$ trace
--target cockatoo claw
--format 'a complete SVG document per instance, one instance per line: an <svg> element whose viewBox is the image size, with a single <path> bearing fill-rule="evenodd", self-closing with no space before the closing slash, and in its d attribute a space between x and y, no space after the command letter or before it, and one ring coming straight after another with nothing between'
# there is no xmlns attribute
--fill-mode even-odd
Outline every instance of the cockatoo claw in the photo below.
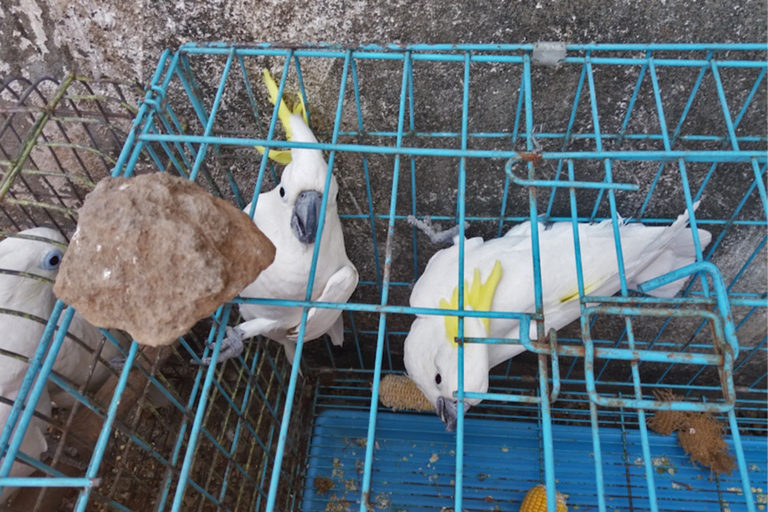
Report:
<svg viewBox="0 0 768 512"><path fill-rule="evenodd" d="M406 221L427 235L432 243L438 245L443 245L452 243L454 238L459 235L459 225L456 225L448 229L440 231L440 226L431 222L431 217L427 216L422 220L417 219L414 215L409 215ZM469 227L469 223L465 221L465 229Z"/></svg>
<svg viewBox="0 0 768 512"><path fill-rule="evenodd" d="M62 451L57 462L63 463L79 470L85 471L87 468L87 464L84 464L78 457L79 453L75 447L65 446ZM49 458L53 458L57 449L59 444L59 440L47 439L48 445L46 450L40 454L40 460L45 460Z"/></svg>
<svg viewBox="0 0 768 512"><path fill-rule="evenodd" d="M111 357L108 361L109 366L113 369L118 372L122 371L126 361L126 357L122 355Z"/></svg>
<svg viewBox="0 0 768 512"><path fill-rule="evenodd" d="M244 332L238 327L232 327L228 326L226 329L226 335L221 343L221 347L218 358L219 363L238 356L243 352L244 347L243 340ZM211 364L212 358L210 357L203 357L199 364L203 366L208 366ZM214 349L216 343L208 343L207 345L209 349ZM191 360L192 363L196 365L196 361Z"/></svg>

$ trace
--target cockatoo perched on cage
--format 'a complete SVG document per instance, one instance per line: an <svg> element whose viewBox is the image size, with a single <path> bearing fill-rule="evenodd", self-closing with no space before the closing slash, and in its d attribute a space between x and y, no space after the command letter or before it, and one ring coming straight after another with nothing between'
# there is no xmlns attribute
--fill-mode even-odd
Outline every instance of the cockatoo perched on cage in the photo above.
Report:
<svg viewBox="0 0 768 512"><path fill-rule="evenodd" d="M49 228L39 227L19 232L23 236L29 236L35 239L9 237L0 242L0 269L7 272L0 273L0 347L4 352L0 354L0 396L13 402L28 368L27 359L33 356L56 300L52 290L53 282L62 258L62 247L66 242L59 232ZM88 383L89 390L99 386L108 378L109 370L103 363L97 363L92 372L88 371L94 352L102 338L101 332L76 314L71 322L67 337L60 349L52 369L70 382L76 388ZM46 423L38 417L33 416L22 442L21 449L28 456L39 459L49 445L45 439ZM47 417L51 415L52 399L58 406L67 407L74 403L75 398L50 381L36 405L36 411ZM12 468L10 476L25 476L34 472L32 467L16 462ZM12 406L3 401L0 405L0 429L4 428ZM107 360L119 352L111 343L105 342L100 358ZM10 494L10 489L5 489L0 496L0 505Z"/></svg>
<svg viewBox="0 0 768 512"><path fill-rule="evenodd" d="M486 241L479 237L465 240L464 282L465 309L492 311L535 312L531 235L531 224L527 222L513 227L503 237ZM452 395L458 388L457 318L421 315L416 318L405 340L404 361L408 374L433 405L449 431L455 427L458 403ZM693 262L695 253L691 230L687 226L687 211L668 227L653 227L622 222L619 228L627 283L630 288ZM571 222L560 222L547 226L538 224L545 329L559 329L580 317L580 309L572 226ZM584 289L587 295L609 296L621 289L611 220L595 224L578 224ZM438 252L431 258L423 274L416 283L410 298L411 307L457 309L458 290L455 285L458 268L458 240L454 238L454 245ZM489 383L489 370L525 350L521 344L464 344L464 390L471 392L487 392ZM509 319L482 319L466 317L464 327L465 337L492 337L519 338L519 322ZM648 293L661 297L673 297L686 281L682 279ZM700 229L698 235L702 248L712 239L710 233ZM464 410L480 402L476 399L465 399ZM530 337L536 338L536 324L531 322Z"/></svg>
<svg viewBox="0 0 768 512"><path fill-rule="evenodd" d="M290 162L284 170L279 184L273 190L259 194L253 219L259 228L269 237L276 249L274 262L240 293L241 297L251 297L296 300L305 300L320 219L320 211L328 169L320 150L291 148ZM331 175L321 242L317 261L311 299L317 301L344 303L350 298L358 282L358 272L347 256L337 207L338 187L335 177ZM243 340L259 335L275 340L284 346L289 361L293 361L302 312L301 308L244 304L238 308L245 321L235 327L228 327L219 357L220 362L240 354L243 349ZM308 341L318 338L327 333L335 345L343 344L343 321L341 310L312 308L308 312L304 339ZM301 110L292 114L281 101L279 116L289 139L298 142L317 143L316 138L306 123ZM266 70L265 77L274 104L277 97L277 87ZM286 155L270 151L270 158L278 158L274 155ZM209 364L211 358L205 358L202 363ZM243 211L250 213L250 203Z"/></svg>

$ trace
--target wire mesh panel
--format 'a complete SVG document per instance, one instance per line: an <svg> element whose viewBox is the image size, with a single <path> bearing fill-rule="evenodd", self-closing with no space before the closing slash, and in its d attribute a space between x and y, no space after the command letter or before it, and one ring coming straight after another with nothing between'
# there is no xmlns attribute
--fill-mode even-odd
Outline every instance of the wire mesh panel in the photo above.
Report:
<svg viewBox="0 0 768 512"><path fill-rule="evenodd" d="M4 468L2 506L10 510L71 510L75 508L146 510L148 498L159 508L169 505L189 436L189 427L203 384L203 375L189 361L189 351L198 352L211 328L205 323L192 330L176 348L151 349L136 353L132 373L121 381L119 369L110 363L111 358L126 354L131 342L123 333L110 331L85 338L77 316L57 349L49 348L52 340L36 345L48 323L49 313L56 319L63 309L54 307L50 275L34 263L29 272L23 272L6 242L27 242L64 249L77 224L77 209L98 180L110 174L136 114L135 100L142 91L122 83L84 79L70 74L64 81L12 78L2 82L1 97L0 150L3 156L2 207L4 243L2 251L2 341L0 352L3 440L3 462L13 462ZM207 390L208 406L198 428L204 439L194 445L200 462L190 467L191 488L177 507L201 507L212 495L209 489L226 481L228 492L214 495L233 509L249 508L266 499L266 491L259 493L277 444L275 429L286 396L284 380L290 364L272 346L254 345L244 355L249 371L221 374L213 390ZM13 426L27 432L15 457L6 456L9 448L14 449ZM39 372L47 376L36 391L33 379ZM90 494L79 502L76 490L86 487ZM17 297L30 288L40 299ZM28 231L37 226L46 226L49 232ZM299 447L287 448L298 460ZM28 405L29 418L24 419L24 399ZM42 433L37 443L26 440Z"/></svg>
<svg viewBox="0 0 768 512"><path fill-rule="evenodd" d="M67 478L53 465L31 461L12 428L25 429L44 395L61 337L45 331L0 442L7 458L34 464L46 477L7 478L10 462L0 468L1 485L78 488L75 509L186 510L514 510L534 484L545 483L550 512L555 510L556 492L564 493L570 510L762 510L766 502L766 224L766 49L764 45L515 45L364 47L190 44L163 54L111 174L175 173L242 208L279 183L281 169L256 149L321 148L340 187L337 201L348 253L361 277L349 303L239 297L162 355L113 340L127 358L100 408L86 395L71 394L96 415L97 438L79 454L87 465ZM551 247L530 229L528 259L510 264L533 267L531 288L520 287L532 306L524 310L475 308L462 284L475 238L496 239L525 222L578 234L580 225L606 227L611 257L619 262L617 294L603 293L581 273L586 241L579 234ZM456 316L456 432L446 432L438 415L380 404L383 379L403 374L403 344L415 317L445 316L447 308ZM292 366L276 344L260 338L248 344L246 354L208 368L186 361L218 355L225 326L239 323L237 305L245 303L344 310L344 346L299 338ZM672 226L684 213L694 254L691 264L634 282L623 269L621 226ZM444 308L412 307L408 299L431 256L454 243L458 262L442 279L456 289L455 303ZM560 301L576 303L574 322L549 332L541 264L555 252L579 279ZM307 104L309 123L319 143L286 141L261 78L264 67L276 74L278 98ZM465 389L469 352L486 345L522 346L526 352L492 366L488 390ZM704 464L688 444L698 429L717 447L726 442L725 469ZM498 337L467 334L476 317L516 323L515 335ZM457 237L435 246L408 218L457 227ZM164 397L160 404L143 395L138 407L118 407L137 384ZM69 325L73 312L58 303L48 325ZM686 284L675 297L656 297L654 291L683 278ZM665 412L677 428L672 436L659 432ZM9 225L11 231L46 221Z"/></svg>

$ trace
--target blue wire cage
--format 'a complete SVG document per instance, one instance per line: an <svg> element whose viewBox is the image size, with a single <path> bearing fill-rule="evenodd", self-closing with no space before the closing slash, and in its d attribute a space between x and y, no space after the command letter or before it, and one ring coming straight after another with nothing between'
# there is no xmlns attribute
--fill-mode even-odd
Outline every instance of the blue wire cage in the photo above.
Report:
<svg viewBox="0 0 768 512"><path fill-rule="evenodd" d="M123 347L108 332L105 343L121 347L127 359L106 393L77 390L50 371L63 338L74 311L57 303L1 436L0 486L77 489L77 499L60 502L74 510L219 510L316 511L517 510L528 488L545 483L550 512L555 512L555 490L565 494L571 511L765 510L766 503L766 251L768 212L765 181L768 48L763 44L673 44L332 46L228 45L192 43L162 55L111 175L171 171L242 207L260 192L273 188L280 171L255 146L279 149L299 146L321 148L340 184L339 206L348 252L361 274L358 288L348 304L236 298L169 349L142 351L136 343ZM403 374L402 345L415 314L445 314L407 307L410 289L436 248L405 220L411 215L458 226L461 234L494 238L521 221L619 222L619 217L651 225L669 225L686 210L693 226L710 230L713 241L705 248L695 239L697 262L645 285L647 289L684 277L692 277L679 297L661 300L630 289L611 297L589 296L580 286L581 318L555 335L497 341L523 344L529 351L493 369L489 393L457 392L457 398L483 398L483 404L459 415L456 433L446 433L436 415L410 410L395 411L379 403L380 382L387 374ZM209 367L190 366L188 358L217 357L226 325L238 322L236 305L246 302L341 309L345 318L345 346L299 339L293 366L271 341L255 339L240 357ZM80 449L84 467L66 473L53 461L35 461L20 451L22 435L49 380L70 392L96 428ZM736 468L728 475L695 464L673 437L650 432L646 421L661 409L712 414L722 425ZM306 102L318 145L284 141L260 79L262 68L271 68L279 82L278 99L298 92ZM480 313L459 309L458 316L515 317L524 326L541 320L541 296L537 311ZM43 476L8 477L14 459L33 465ZM74 412L69 421L50 419L53 431L66 432L80 421ZM162 393L167 404L160 410L149 401L149 392ZM463 236L459 236L460 272L463 264ZM217 341L212 351L200 342Z"/></svg>

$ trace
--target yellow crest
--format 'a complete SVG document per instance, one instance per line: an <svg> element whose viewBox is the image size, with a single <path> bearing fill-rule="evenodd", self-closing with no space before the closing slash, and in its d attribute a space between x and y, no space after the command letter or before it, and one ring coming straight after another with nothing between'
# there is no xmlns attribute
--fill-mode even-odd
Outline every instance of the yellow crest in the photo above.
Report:
<svg viewBox="0 0 768 512"><path fill-rule="evenodd" d="M305 98L299 92L299 102L298 100L291 110L282 98L278 110L278 117L281 122L287 140L293 140L293 134L290 125L290 115L293 114L301 115L307 125L308 120L305 108ZM273 105L276 103L279 87L268 69L263 69L263 80L269 94L269 100ZM268 156L271 159L283 165L287 165L291 160L290 150L270 150ZM262 146L255 146L259 153L263 154L266 148Z"/></svg>
<svg viewBox="0 0 768 512"><path fill-rule="evenodd" d="M470 284L464 281L464 300L465 306L470 306L473 310L480 311L490 311L491 306L495 292L502 275L502 267L500 261L497 260L487 280L483 283L479 268L474 268L473 277ZM458 335L458 317L452 316L444 316L446 338L456 347L455 339ZM456 286L453 291L450 301L442 298L438 304L441 309L458 309L458 286ZM481 320L487 332L490 327L490 319L484 318Z"/></svg>

